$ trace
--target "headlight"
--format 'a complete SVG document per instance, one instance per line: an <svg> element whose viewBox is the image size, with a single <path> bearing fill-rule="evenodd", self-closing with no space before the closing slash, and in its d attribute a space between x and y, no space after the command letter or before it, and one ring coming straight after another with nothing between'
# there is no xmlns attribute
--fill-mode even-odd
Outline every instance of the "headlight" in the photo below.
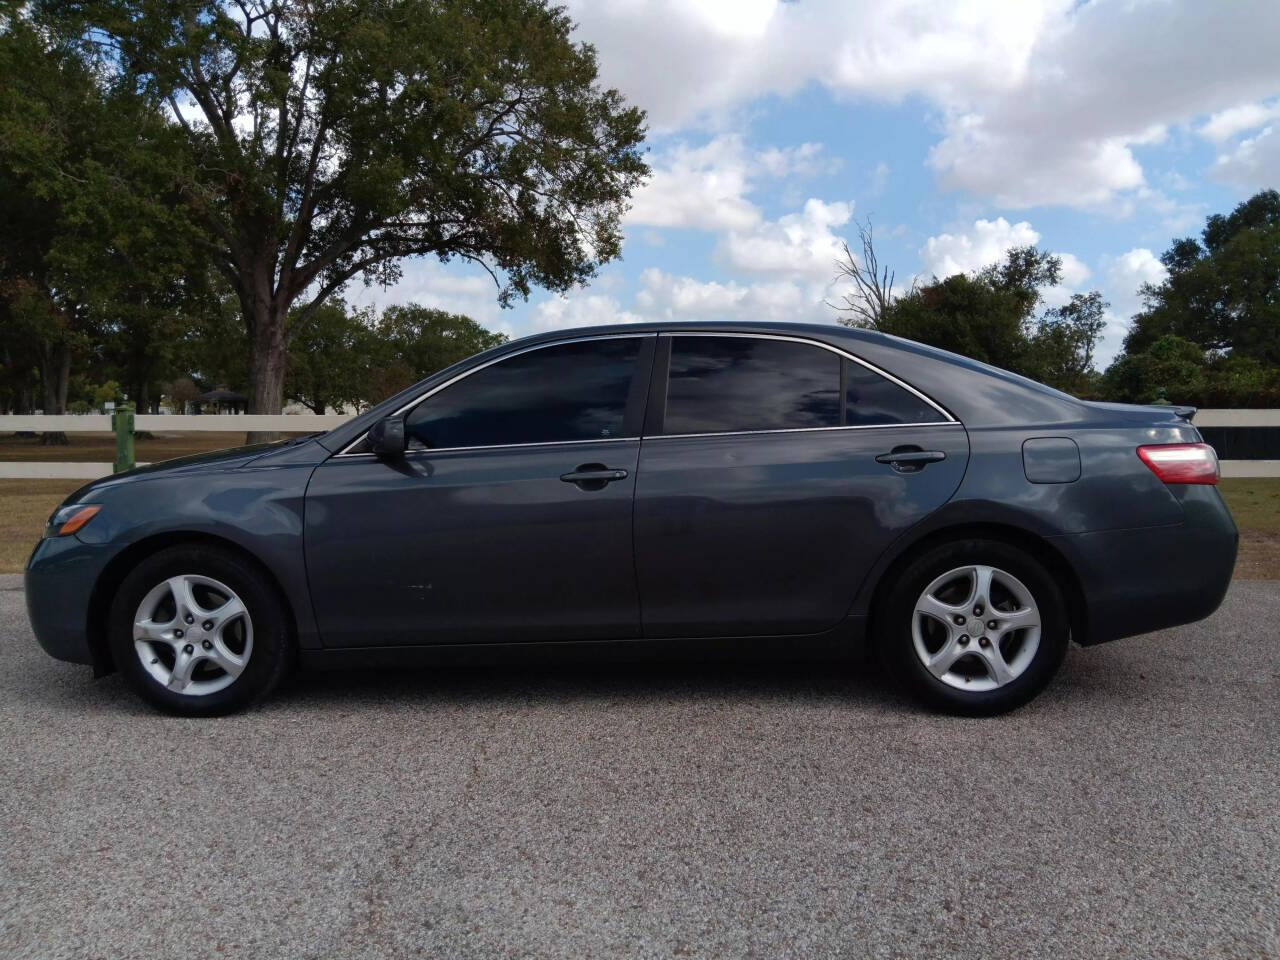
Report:
<svg viewBox="0 0 1280 960"><path fill-rule="evenodd" d="M51 517L47 526L45 536L50 537L66 536L76 533L94 518L99 512L102 507L95 505L75 504L58 508Z"/></svg>

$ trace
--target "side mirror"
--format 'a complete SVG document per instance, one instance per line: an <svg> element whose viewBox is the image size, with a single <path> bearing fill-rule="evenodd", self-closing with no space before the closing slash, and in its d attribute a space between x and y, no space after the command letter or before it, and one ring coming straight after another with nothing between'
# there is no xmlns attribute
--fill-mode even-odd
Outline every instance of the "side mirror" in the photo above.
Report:
<svg viewBox="0 0 1280 960"><path fill-rule="evenodd" d="M368 432L368 441L372 452L379 458L398 458L404 454L406 447L403 418L399 416L391 416L383 419L372 425Z"/></svg>

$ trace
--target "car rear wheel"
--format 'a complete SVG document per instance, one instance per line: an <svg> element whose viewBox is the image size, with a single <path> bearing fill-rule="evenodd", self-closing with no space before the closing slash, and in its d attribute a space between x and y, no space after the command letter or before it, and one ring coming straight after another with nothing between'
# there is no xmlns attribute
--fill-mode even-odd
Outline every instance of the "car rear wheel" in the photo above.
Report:
<svg viewBox="0 0 1280 960"><path fill-rule="evenodd" d="M278 683L290 660L290 637L281 602L252 563L230 551L202 545L174 546L146 558L125 578L111 607L109 633L114 661L129 684L148 702L163 710L183 715L208 716L233 712L266 695Z"/></svg>
<svg viewBox="0 0 1280 960"><path fill-rule="evenodd" d="M1044 566L1028 552L998 540L968 540L939 545L912 561L894 583L878 618L880 654L888 669L912 694L934 707L969 715L990 715L1012 709L1035 697L1050 681L1062 663L1069 640L1069 625L1061 592Z"/></svg>

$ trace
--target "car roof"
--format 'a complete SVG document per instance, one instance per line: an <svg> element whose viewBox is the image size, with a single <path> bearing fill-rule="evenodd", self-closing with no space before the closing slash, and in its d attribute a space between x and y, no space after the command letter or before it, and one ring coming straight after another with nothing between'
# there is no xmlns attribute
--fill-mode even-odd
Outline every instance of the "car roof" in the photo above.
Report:
<svg viewBox="0 0 1280 960"><path fill-rule="evenodd" d="M1061 422L1079 415L1081 401L1022 376L941 349L880 332L843 326L836 323L744 321L661 321L566 328L535 334L505 343L435 373L319 439L326 448L336 451L360 436L372 421L412 400L415 394L454 376L465 367L543 344L600 336L627 334L639 335L688 332L722 332L805 338L843 349L919 390L964 423L1010 423L1021 417L1046 423Z"/></svg>
<svg viewBox="0 0 1280 960"><path fill-rule="evenodd" d="M849 339L886 342L897 339L878 332L839 325L809 322L734 321L713 320L709 321L667 321L608 324L566 328L534 334L511 341L508 345L552 342L557 340L625 333L732 332L801 336L823 340Z"/></svg>

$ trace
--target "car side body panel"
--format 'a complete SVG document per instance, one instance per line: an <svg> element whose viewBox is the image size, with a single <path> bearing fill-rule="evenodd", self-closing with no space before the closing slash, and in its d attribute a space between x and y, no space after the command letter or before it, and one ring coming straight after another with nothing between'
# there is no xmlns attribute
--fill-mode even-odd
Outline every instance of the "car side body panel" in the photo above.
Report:
<svg viewBox="0 0 1280 960"><path fill-rule="evenodd" d="M94 648L103 626L98 622L118 563L125 562L136 550L182 540L203 538L228 543L252 555L274 579L293 616L300 646L319 644L301 548L305 492L312 471L329 453L312 439L306 442L228 451L147 468L89 483L66 501L100 504L103 510L75 536L43 539L36 547L26 569L28 611L37 636L50 654L61 659L104 667Z"/></svg>
<svg viewBox="0 0 1280 960"><path fill-rule="evenodd" d="M336 457L317 469L307 495L306 554L314 603L327 647L493 642L510 636L524 641L635 638L641 633L632 554L631 521L639 440L622 440L466 450L413 451L397 462L384 462L369 455ZM626 472L626 477L587 492L560 477L589 462Z"/></svg>
<svg viewBox="0 0 1280 960"><path fill-rule="evenodd" d="M958 422L929 425L852 428L716 436L650 437L642 443L635 512L636 565L646 638L818 633L832 627L848 614L852 585L860 582L888 544L948 501L962 481L969 456L965 430ZM945 454L946 459L909 474L874 458L906 444Z"/></svg>
<svg viewBox="0 0 1280 960"><path fill-rule="evenodd" d="M732 649L795 635L851 644L874 619L875 592L903 559L928 539L979 529L1006 531L1055 557L1072 610L1076 640L1093 643L1197 619L1213 611L1226 591L1235 557L1237 533L1216 487L1165 486L1135 455L1139 443L1197 442L1200 434L1172 410L1087 403L999 370L908 341L829 325L674 324L624 328L634 332L719 331L813 339L864 360L928 395L960 423L931 427L930 447L945 446L947 458L906 479L870 471L882 444L877 429L729 437L721 441L650 437L641 441L634 472L636 577L641 606L647 588L667 606L653 609L645 635L655 648L691 649L679 635ZM317 623L303 542L310 525L308 486L327 460L359 439L372 423L469 368L541 342L619 333L616 326L542 335L496 348L428 378L330 433L301 443L238 450L163 464L89 484L65 501L103 504L103 512L75 536L43 539L27 564L27 602L37 639L54 657L104 667L94 644L114 578L144 549L187 537L219 538L256 557L290 606L304 656L343 655L362 605L378 602L373 581L337 600L329 596L341 579L325 580L325 623ZM1024 443L1068 438L1080 452L1078 477L1065 459L1029 477ZM333 571L362 558L350 549L369 513L344 517L341 535L318 547ZM476 637L475 649L506 649L497 629ZM409 649L401 646L354 648L367 661ZM636 650L637 631L605 640L612 649ZM547 536L555 539L556 508L545 514ZM552 650L576 646L550 640L550 628L538 634ZM328 622L339 624L328 645L320 651ZM467 498L460 486L450 494L458 504ZM404 584L428 582L405 571ZM726 621L711 630L712 613Z"/></svg>

